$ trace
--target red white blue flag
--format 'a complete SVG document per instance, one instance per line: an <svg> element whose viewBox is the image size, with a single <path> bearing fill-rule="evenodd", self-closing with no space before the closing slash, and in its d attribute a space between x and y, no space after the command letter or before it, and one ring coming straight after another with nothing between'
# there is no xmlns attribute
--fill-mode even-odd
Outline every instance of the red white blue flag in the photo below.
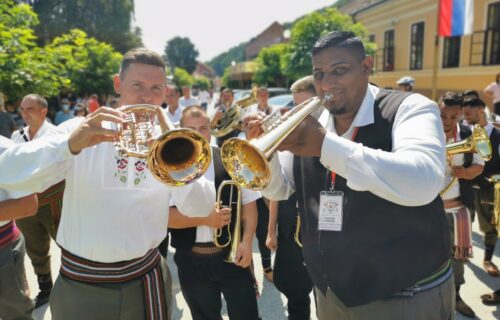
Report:
<svg viewBox="0 0 500 320"><path fill-rule="evenodd" d="M459 36L473 33L474 0L439 0L439 24L438 35L446 37L455 36Z"/></svg>

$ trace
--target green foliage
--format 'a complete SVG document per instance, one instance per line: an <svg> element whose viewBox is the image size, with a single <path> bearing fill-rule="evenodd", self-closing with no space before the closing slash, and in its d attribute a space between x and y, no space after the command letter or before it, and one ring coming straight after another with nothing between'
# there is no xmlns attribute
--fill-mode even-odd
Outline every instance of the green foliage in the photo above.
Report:
<svg viewBox="0 0 500 320"><path fill-rule="evenodd" d="M181 88L181 87L186 86L190 86L194 83L194 79L193 78L185 69L179 68L174 68L174 81L175 85Z"/></svg>
<svg viewBox="0 0 500 320"><path fill-rule="evenodd" d="M351 17L343 14L335 9L326 9L320 12L313 12L295 23L291 31L291 38L289 44L289 48L285 62L285 74L292 79L296 79L311 74L312 68L310 53L313 46L317 39L326 34L333 31L343 31L348 30L363 38L365 43L367 43L366 32L363 26L359 23L354 23ZM374 44L368 44L367 47L368 54L372 52L374 48Z"/></svg>
<svg viewBox="0 0 500 320"><path fill-rule="evenodd" d="M235 61L236 63L241 62L245 60L245 49L248 42L246 42L238 45L239 46L234 47L210 60L207 64L213 68L219 76L223 75L226 68L231 65L232 61Z"/></svg>
<svg viewBox="0 0 500 320"><path fill-rule="evenodd" d="M210 80L207 77L203 76L199 76L195 78L194 77L193 87L196 87L200 89L201 90L207 90L211 88L212 88L212 84Z"/></svg>
<svg viewBox="0 0 500 320"><path fill-rule="evenodd" d="M264 49L262 49L256 59L257 66L257 70L254 75L252 81L259 85L282 86L285 84L285 77L283 73L283 68L285 61L287 50L287 44L278 44Z"/></svg>
<svg viewBox="0 0 500 320"><path fill-rule="evenodd" d="M199 54L194 45L189 38L175 37L168 41L165 47L165 58L169 64L173 68L181 68L186 70L190 74L192 74L196 67L197 62L196 60Z"/></svg>
<svg viewBox="0 0 500 320"><path fill-rule="evenodd" d="M70 0L44 0L42 1L33 1L33 6L34 10L38 15L41 23L36 29L36 33L39 38L39 45L44 45L48 44L55 38L74 29L80 29L86 32L89 36L101 41L109 43L117 50L123 53L132 48L142 46L141 35L141 29L136 27L133 31L131 26L134 9L134 0L94 0L90 1Z"/></svg>
<svg viewBox="0 0 500 320"><path fill-rule="evenodd" d="M229 66L225 68L223 75L221 79L221 85L228 88L238 88L238 82L235 80L231 80L230 75L232 70L232 66L230 64Z"/></svg>
<svg viewBox="0 0 500 320"><path fill-rule="evenodd" d="M29 6L22 4L17 6L12 0L4 0L0 2L0 92L4 93L12 100L16 100L29 93L35 92L47 96L51 96L57 94L60 85L67 83L67 80L58 77L53 66L42 49L36 47L34 33L32 28L38 23L38 19Z"/></svg>
<svg viewBox="0 0 500 320"><path fill-rule="evenodd" d="M108 44L100 42L93 38L88 38L85 32L75 29L60 37L55 38L53 42L46 47L46 51L53 64L57 66L61 76L70 79L70 85L68 89L72 91L85 94L108 94L113 93L113 75L118 72L122 56L117 52Z"/></svg>

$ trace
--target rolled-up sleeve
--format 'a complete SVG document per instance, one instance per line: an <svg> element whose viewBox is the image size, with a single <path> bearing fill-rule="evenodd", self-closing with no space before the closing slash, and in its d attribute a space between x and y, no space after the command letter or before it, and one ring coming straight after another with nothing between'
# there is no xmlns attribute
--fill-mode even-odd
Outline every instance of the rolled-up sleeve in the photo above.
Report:
<svg viewBox="0 0 500 320"><path fill-rule="evenodd" d="M295 187L293 173L293 155L290 153L285 154L280 153L274 155L270 162L271 180L268 186L263 190L261 192L263 196L271 200L279 201L288 199L295 191Z"/></svg>
<svg viewBox="0 0 500 320"><path fill-rule="evenodd" d="M328 133L322 145L321 162L325 167L335 172L347 180L347 184L351 189L359 191L368 191L382 198L401 205L410 206L417 206L429 203L436 197L441 188L445 170L445 147L444 134L437 104L419 94L414 94L407 97L400 106L396 115L392 132L393 147L390 152L372 149L338 136L334 133Z"/></svg>

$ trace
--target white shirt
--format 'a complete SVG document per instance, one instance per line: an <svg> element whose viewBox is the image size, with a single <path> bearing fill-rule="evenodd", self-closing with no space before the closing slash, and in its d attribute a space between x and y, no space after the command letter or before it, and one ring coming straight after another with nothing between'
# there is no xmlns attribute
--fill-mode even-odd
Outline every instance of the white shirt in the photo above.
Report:
<svg viewBox="0 0 500 320"><path fill-rule="evenodd" d="M178 208L186 214L208 215L215 202L215 189L212 183L202 177L192 184L182 187L170 187L156 180L147 169L143 159L119 157L112 143L103 143L85 149L78 155L72 155L68 146L68 133L75 129L84 118L76 118L66 122L58 128L59 134L53 137L42 138L10 148L0 158L0 167L2 171L0 178L0 188L39 192L63 178L66 182L61 219L56 242L71 253L90 260L107 263L134 259L142 256L149 250L158 246L166 236L167 231L170 196Z"/></svg>
<svg viewBox="0 0 500 320"><path fill-rule="evenodd" d="M214 228L207 226L198 226L196 230L196 238L195 242L199 243L208 242L213 242L213 236ZM261 198L261 194L259 192L247 189L242 188L242 206L247 204L260 198ZM205 174L208 181L214 183L215 179L215 175L213 161L212 161L210 165ZM224 204L228 204L228 199L220 199ZM236 197L236 193L237 191L235 187L233 191L235 193L234 197ZM228 185L224 188L230 188Z"/></svg>
<svg viewBox="0 0 500 320"><path fill-rule="evenodd" d="M460 186L457 180L450 188L446 193L441 195L442 200L454 199L460 196ZM464 163L464 154L462 153L452 155L452 166L462 166ZM447 187L454 177L451 171L451 167L449 166L447 160L446 172L443 189ZM478 164L484 166L484 161L479 154L473 152L472 159L472 164ZM448 143L453 143L457 142L462 141L460 134L460 127L457 123L457 128L456 133L454 138L446 142Z"/></svg>
<svg viewBox="0 0 500 320"><path fill-rule="evenodd" d="M179 105L184 108L194 105L199 105L199 100L194 97L191 96L189 99L185 99L185 98L183 95L180 99L179 97Z"/></svg>
<svg viewBox="0 0 500 320"><path fill-rule="evenodd" d="M164 109L164 113L168 118L173 125L177 128L178 128L180 124L181 114L182 116L182 111L184 108L179 105L173 114L170 112L170 108L168 105L166 109Z"/></svg>
<svg viewBox="0 0 500 320"><path fill-rule="evenodd" d="M500 84L499 84L495 82L491 82L485 89L485 91L491 92L493 95L493 103L495 103L500 102Z"/></svg>
<svg viewBox="0 0 500 320"><path fill-rule="evenodd" d="M334 127L327 125L332 122L331 116L326 109L318 121L329 130L323 141L320 160L323 165L346 179L348 187L357 191L368 191L382 198L400 205L411 206L419 206L431 202L441 190L444 177L445 165L445 144L442 125L438 108L434 102L419 94L413 94L404 99L396 114L392 131L393 148L390 152L368 148L350 140L356 127L361 127L374 123L374 116L373 107L375 98L380 90L376 87L369 84L364 99L350 128L339 138ZM263 196L276 200L286 199L294 190L292 178L283 172L278 157L273 157L271 164L272 179L270 185L262 192Z"/></svg>
<svg viewBox="0 0 500 320"><path fill-rule="evenodd" d="M242 119L247 116L256 114L257 113L260 111L265 113L269 115L280 110L280 107L278 106L268 105L268 108L265 110L261 111L259 108L257 103L255 104L253 104L247 107L242 109L242 113L241 117Z"/></svg>
<svg viewBox="0 0 500 320"><path fill-rule="evenodd" d="M37 131L32 139L30 139L29 130L29 126L24 127L23 129L18 130L14 131L11 137L12 138L10 139L16 143L24 143L28 141L33 140L45 135L53 130L57 127L50 123L46 120L45 119L41 126ZM22 134L21 135L21 130L22 130Z"/></svg>
<svg viewBox="0 0 500 320"><path fill-rule="evenodd" d="M10 199L17 199L25 196L31 194L28 192L11 192L0 188L0 202ZM1 136L0 137L0 155L10 147L14 145L14 143L10 140L5 137ZM4 221L0 220L0 227L5 225L9 223L11 220Z"/></svg>
<svg viewBox="0 0 500 320"><path fill-rule="evenodd" d="M203 90L199 92L198 97L200 104L205 103L209 103L210 99L210 95L207 91Z"/></svg>

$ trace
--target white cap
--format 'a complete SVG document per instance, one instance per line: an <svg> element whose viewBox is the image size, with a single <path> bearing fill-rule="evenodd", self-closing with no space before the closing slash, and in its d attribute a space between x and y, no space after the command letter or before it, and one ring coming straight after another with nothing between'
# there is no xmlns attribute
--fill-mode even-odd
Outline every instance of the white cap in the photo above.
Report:
<svg viewBox="0 0 500 320"><path fill-rule="evenodd" d="M405 84L413 86L415 85L415 79L413 77L409 76L402 76L398 81L397 79L396 84L401 85L401 84Z"/></svg>

